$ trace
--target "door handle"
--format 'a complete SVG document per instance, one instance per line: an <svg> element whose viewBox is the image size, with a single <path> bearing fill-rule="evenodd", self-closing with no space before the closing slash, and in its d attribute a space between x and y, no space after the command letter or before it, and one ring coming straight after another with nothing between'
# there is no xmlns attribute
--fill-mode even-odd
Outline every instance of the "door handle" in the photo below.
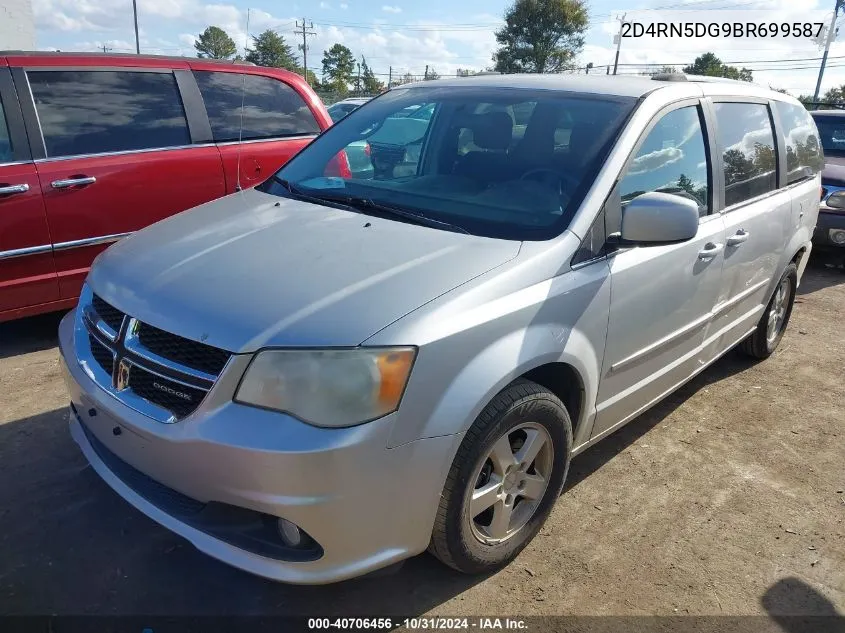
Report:
<svg viewBox="0 0 845 633"><path fill-rule="evenodd" d="M8 195L22 193L29 191L29 185L25 183L19 184L4 186L0 186L0 195Z"/></svg>
<svg viewBox="0 0 845 633"><path fill-rule="evenodd" d="M727 246L737 246L747 241L750 234L746 231L744 229L740 229L732 236L727 239Z"/></svg>
<svg viewBox="0 0 845 633"><path fill-rule="evenodd" d="M714 243L710 242L698 253L698 259L706 261L713 259L717 255L723 250L724 246L718 243Z"/></svg>
<svg viewBox="0 0 845 633"><path fill-rule="evenodd" d="M94 184L97 178L93 177L81 177L56 180L51 183L51 186L56 189L61 189L76 186L80 186Z"/></svg>

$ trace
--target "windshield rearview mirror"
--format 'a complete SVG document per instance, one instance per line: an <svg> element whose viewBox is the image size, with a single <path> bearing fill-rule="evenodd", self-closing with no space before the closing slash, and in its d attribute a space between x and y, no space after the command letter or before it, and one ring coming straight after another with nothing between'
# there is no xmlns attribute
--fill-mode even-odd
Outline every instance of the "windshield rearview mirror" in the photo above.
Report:
<svg viewBox="0 0 845 633"><path fill-rule="evenodd" d="M622 242L646 245L680 242L692 239L697 233L699 217L699 205L695 200L672 194L657 192L647 192L635 198L622 208L621 236Z"/></svg>

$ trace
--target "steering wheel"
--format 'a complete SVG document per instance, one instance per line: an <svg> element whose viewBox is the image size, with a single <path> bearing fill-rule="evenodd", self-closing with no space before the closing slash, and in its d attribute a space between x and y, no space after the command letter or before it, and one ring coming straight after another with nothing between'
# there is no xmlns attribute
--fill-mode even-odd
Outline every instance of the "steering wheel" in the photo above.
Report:
<svg viewBox="0 0 845 633"><path fill-rule="evenodd" d="M570 189L575 189L580 184L579 180L572 176L549 168L541 167L530 169L521 175L520 180L534 180L541 183L556 186L561 193L565 182ZM535 176L542 176L539 178L532 178Z"/></svg>

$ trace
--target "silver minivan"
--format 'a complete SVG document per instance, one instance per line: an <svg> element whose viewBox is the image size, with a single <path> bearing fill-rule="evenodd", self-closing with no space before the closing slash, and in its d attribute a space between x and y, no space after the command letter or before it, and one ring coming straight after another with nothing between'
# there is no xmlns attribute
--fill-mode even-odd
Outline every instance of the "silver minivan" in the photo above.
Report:
<svg viewBox="0 0 845 633"><path fill-rule="evenodd" d="M770 356L781 340L810 250L818 209L823 158L815 125L798 100L751 84L678 75L652 78L539 75L502 75L429 82L392 89L343 118L262 184L167 219L122 240L102 254L91 269L78 309L60 323L61 350L71 401L70 432L93 467L116 492L145 514L219 560L267 578L294 583L329 583L367 573L428 550L445 563L466 573L488 572L510 562L538 532L560 496L571 459L640 414L737 345L756 359ZM366 177L339 170L346 148L376 135L387 120L409 107L432 109L416 134L378 134Z"/></svg>

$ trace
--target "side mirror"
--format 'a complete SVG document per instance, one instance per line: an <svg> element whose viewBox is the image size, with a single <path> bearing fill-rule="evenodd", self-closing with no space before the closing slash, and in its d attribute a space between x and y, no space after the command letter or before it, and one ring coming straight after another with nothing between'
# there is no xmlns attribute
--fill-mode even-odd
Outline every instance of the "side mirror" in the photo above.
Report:
<svg viewBox="0 0 845 633"><path fill-rule="evenodd" d="M696 201L677 195L659 192L647 192L635 198L622 208L621 229L621 240L626 243L653 245L682 242L694 238L697 232L699 220L699 206Z"/></svg>

